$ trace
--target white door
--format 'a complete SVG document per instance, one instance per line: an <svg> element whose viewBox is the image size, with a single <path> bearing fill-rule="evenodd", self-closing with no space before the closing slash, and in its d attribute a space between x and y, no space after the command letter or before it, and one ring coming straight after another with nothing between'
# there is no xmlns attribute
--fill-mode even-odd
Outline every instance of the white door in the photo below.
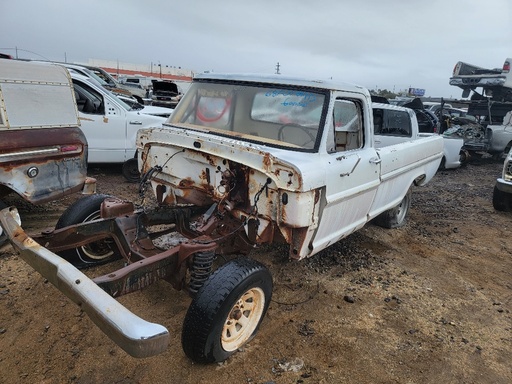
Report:
<svg viewBox="0 0 512 384"><path fill-rule="evenodd" d="M314 252L324 248L364 225L367 221L367 216L379 185L380 167L380 160L375 150L364 136L362 112L358 104L350 100L339 99L335 101L334 114L334 133L335 147L329 155L325 170L326 174L325 206L320 214L319 227L313 239Z"/></svg>
<svg viewBox="0 0 512 384"><path fill-rule="evenodd" d="M73 80L81 124L81 128L87 138L88 144L88 163L122 163L130 157L133 157L133 153L127 156L126 145L126 112L116 105L112 103L101 94L86 84L75 79Z"/></svg>

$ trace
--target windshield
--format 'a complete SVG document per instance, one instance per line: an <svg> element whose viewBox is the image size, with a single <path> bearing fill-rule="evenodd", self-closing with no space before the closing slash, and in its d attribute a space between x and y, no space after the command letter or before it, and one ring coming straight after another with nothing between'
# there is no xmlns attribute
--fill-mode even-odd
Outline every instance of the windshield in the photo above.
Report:
<svg viewBox="0 0 512 384"><path fill-rule="evenodd" d="M203 82L195 81L192 85L169 119L169 123L195 129L216 131L220 134L232 135L248 141L257 142L275 146L292 148L297 150L310 151L317 148L319 141L323 119L328 101L324 92L315 89L278 85L261 84L249 85Z"/></svg>

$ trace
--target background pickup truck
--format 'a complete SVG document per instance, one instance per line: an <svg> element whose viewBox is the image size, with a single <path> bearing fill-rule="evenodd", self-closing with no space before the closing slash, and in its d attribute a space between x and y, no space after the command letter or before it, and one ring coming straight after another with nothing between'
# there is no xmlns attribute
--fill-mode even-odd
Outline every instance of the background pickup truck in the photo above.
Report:
<svg viewBox="0 0 512 384"><path fill-rule="evenodd" d="M172 112L172 109L152 106L139 105L138 107L129 106L113 94L95 83L88 78L70 70L82 130L86 136L88 143L88 164L101 163L122 164L122 172L128 181L138 181L140 177L136 157L136 142L137 131L141 128L160 126Z"/></svg>
<svg viewBox="0 0 512 384"><path fill-rule="evenodd" d="M88 193L95 191L95 180L87 177L87 141L79 126L78 116L70 77L65 69L47 64L36 64L0 58L0 209L7 207L1 200L8 194L14 193L30 203L37 204L59 199L65 196L82 190ZM6 240L0 225L0 244Z"/></svg>
<svg viewBox="0 0 512 384"><path fill-rule="evenodd" d="M494 90L501 94L502 87L512 89L512 74L510 71L511 58L507 58L501 68L488 69L460 61L455 65L452 76L449 81L450 85L458 86L464 90L463 97L468 97L470 91L478 87L490 90Z"/></svg>
<svg viewBox="0 0 512 384"><path fill-rule="evenodd" d="M0 199L10 193L15 193L25 200L35 204L47 202L81 190L89 181L94 188L93 179L87 179L87 141L81 130L70 76L64 68L48 64L31 63L13 60L0 59Z"/></svg>
<svg viewBox="0 0 512 384"><path fill-rule="evenodd" d="M414 110L404 107L381 103L372 103L373 112L375 141L376 147L387 146L434 135L436 133L425 133L419 132L419 126L416 113ZM440 165L440 169L446 169L457 168L461 166L461 151L465 141L459 137L446 136L440 135L443 139L443 156Z"/></svg>
<svg viewBox="0 0 512 384"><path fill-rule="evenodd" d="M435 135L377 148L374 143L373 111L369 93L365 88L331 82L269 77L205 74L196 77L164 127L140 130L137 141L138 157L142 177L140 189L142 196L152 187L157 206L135 210L132 203L104 196L80 200L66 211L60 219L67 224L33 239L35 243L45 244L45 248L17 242L14 233L23 233L21 227L6 214L0 215L0 222L5 226L14 245L27 259L44 260L46 267L35 267L70 297L79 298L83 308L105 333L129 353L137 357L148 356L164 351L169 340L164 327L127 327L117 314L103 309L108 307L89 291L94 283L115 297L143 288L162 278L178 289L185 289L193 298L182 327L182 345L186 355L197 362L206 363L225 360L255 336L271 300L273 277L264 265L246 256L258 244L283 243L289 245L288 258L298 260L311 256L359 229L372 220L386 228L404 225L411 200L411 186L426 184L436 173L443 154L443 138ZM58 257L55 252L72 261L75 256L94 264L123 257L127 266L91 280ZM100 213L101 219L89 221L76 219L83 210ZM160 242L163 236L171 232L175 241Z"/></svg>

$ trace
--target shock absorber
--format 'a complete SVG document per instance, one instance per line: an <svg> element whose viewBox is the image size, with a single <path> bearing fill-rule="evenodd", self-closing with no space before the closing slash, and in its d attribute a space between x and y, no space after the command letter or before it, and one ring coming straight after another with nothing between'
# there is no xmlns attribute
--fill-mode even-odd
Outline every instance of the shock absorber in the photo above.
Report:
<svg viewBox="0 0 512 384"><path fill-rule="evenodd" d="M206 251L204 252L196 252L193 256L192 260L192 264L190 268L190 274L189 291L192 296L196 294L201 287L211 274L212 270L213 263L215 259L215 253L212 251Z"/></svg>

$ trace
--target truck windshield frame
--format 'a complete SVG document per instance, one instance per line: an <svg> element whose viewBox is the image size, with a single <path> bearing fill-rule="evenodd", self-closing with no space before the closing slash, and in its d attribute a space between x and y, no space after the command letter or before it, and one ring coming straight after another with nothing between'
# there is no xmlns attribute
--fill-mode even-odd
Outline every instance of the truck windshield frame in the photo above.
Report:
<svg viewBox="0 0 512 384"><path fill-rule="evenodd" d="M279 84L195 81L166 123L188 129L212 132L219 135L234 136L240 140L297 151L312 152L318 151L329 103L329 93L325 90Z"/></svg>

